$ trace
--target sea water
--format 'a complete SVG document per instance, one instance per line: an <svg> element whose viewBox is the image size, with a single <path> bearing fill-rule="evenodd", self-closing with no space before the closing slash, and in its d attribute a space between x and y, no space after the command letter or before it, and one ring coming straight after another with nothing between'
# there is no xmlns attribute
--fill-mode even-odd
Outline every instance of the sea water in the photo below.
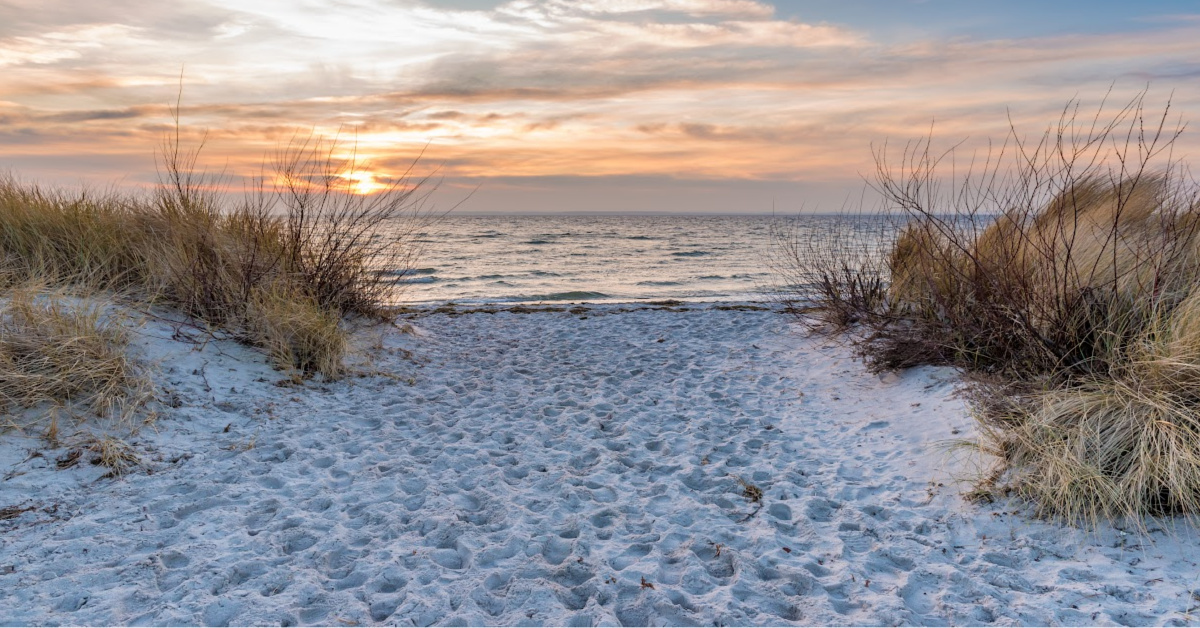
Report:
<svg viewBox="0 0 1200 628"><path fill-rule="evenodd" d="M707 216L685 215L626 216L615 215L487 216L450 216L443 218L416 237L420 255L402 279L400 299L406 302L600 302L674 299L692 301L741 301L769 299L775 284L769 261L781 219L770 216ZM845 222L845 217L801 216L790 219L789 226L819 234Z"/></svg>

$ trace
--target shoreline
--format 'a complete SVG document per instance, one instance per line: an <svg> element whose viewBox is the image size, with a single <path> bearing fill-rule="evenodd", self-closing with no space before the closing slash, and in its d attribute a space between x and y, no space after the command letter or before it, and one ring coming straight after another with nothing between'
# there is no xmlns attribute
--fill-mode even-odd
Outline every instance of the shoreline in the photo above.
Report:
<svg viewBox="0 0 1200 628"><path fill-rule="evenodd" d="M1189 556L1195 533L1185 522L1140 537L1110 526L1087 532L1031 519L1020 503L965 503L951 480L970 468L942 456L946 441L971 437L974 424L955 393L958 377L948 369L925 368L872 376L834 340L807 336L777 312L759 309L606 304L579 316L524 316L510 307L477 317L432 310L408 321L409 331L386 326L361 332L358 377L293 386L252 350L228 341L179 342L164 321L143 321L135 345L140 357L158 365L155 382L181 401L130 442L143 464L115 480L87 462L58 468L69 447L51 451L35 437L7 434L0 447L0 507L33 508L0 522L0 584L12 599L10 622L42 624L404 624L437 625L800 624L1192 624L1197 565Z"/></svg>
<svg viewBox="0 0 1200 628"><path fill-rule="evenodd" d="M711 301L690 301L675 299L655 299L657 300L598 302L574 301L570 302L554 301L508 302L485 301L477 302L446 301L410 304L397 309L397 318L418 318L435 314L445 314L449 315L513 313L520 314L545 313L565 313L577 315L594 313L601 314L612 314L642 311L669 311L676 312L699 311L757 311L783 313L783 308L779 303L765 300Z"/></svg>
<svg viewBox="0 0 1200 628"><path fill-rule="evenodd" d="M545 299L511 300L491 298L451 299L434 299L422 301L404 301L400 307L419 309L435 308L448 305L480 307L525 306L583 306L588 307L646 305L655 305L668 302L684 305L758 304L763 305L772 304L778 302L769 292L756 295L746 295L735 297L686 297L664 296L637 298L626 298L616 297L600 299L575 298L569 299Z"/></svg>

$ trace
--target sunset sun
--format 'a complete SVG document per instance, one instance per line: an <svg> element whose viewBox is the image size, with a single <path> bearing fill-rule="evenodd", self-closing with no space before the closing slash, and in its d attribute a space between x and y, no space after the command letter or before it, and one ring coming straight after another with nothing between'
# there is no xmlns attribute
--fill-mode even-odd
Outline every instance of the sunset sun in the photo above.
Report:
<svg viewBox="0 0 1200 628"><path fill-rule="evenodd" d="M389 186L385 183L380 181L382 175L376 172L364 171L353 171L355 172L345 173L339 176L344 180L347 189L350 193L358 195L369 195L384 190Z"/></svg>

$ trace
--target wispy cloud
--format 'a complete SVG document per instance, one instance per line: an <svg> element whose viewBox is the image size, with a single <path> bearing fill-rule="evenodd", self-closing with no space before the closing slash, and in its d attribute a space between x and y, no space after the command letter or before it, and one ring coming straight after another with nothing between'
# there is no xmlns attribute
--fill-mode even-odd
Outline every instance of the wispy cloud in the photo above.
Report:
<svg viewBox="0 0 1200 628"><path fill-rule="evenodd" d="M1175 102L1184 112L1199 112L1200 20L1179 18L1137 31L1018 39L911 39L885 45L853 26L781 18L770 4L745 0L515 0L486 11L453 10L406 0L203 0L179 8L145 0L96 3L12 1L0 7L0 164L55 176L83 172L109 178L136 162L130 180L152 180L150 152L170 119L167 105L175 99L181 68L184 76L183 120L190 130L208 128L212 155L227 158L230 170L253 170L261 154L299 129L344 133L382 170L401 167L421 150L452 179L660 176L668 179L852 181L870 165L870 142L919 135L935 120L940 133L954 138L1004 133L1009 113L1019 122L1042 125L1068 97L1099 97L1112 82L1128 92L1150 83L1164 92L1175 87ZM90 171L71 166L86 158ZM62 168L47 167L58 154Z"/></svg>

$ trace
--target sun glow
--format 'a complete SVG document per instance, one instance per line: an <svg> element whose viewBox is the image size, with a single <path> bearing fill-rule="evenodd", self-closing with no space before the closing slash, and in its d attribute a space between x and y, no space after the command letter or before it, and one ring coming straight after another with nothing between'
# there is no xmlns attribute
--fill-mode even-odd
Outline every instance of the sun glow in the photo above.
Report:
<svg viewBox="0 0 1200 628"><path fill-rule="evenodd" d="M387 184L378 180L383 176L377 173L362 171L355 171L338 175L345 180L348 191L353 194L362 195L369 195L383 190L387 188Z"/></svg>

